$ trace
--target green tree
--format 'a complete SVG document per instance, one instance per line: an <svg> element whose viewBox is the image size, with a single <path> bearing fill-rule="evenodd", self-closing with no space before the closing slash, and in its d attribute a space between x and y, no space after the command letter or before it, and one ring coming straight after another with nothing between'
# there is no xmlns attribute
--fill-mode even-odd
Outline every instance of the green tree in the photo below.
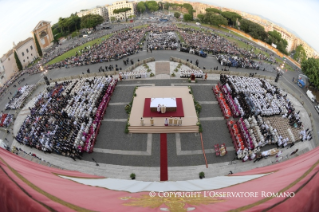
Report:
<svg viewBox="0 0 319 212"><path fill-rule="evenodd" d="M266 41L268 37L268 35L267 33L262 26L258 24L253 22L246 19L241 19L240 22L240 29L253 37L253 38L258 39L262 41Z"/></svg>
<svg viewBox="0 0 319 212"><path fill-rule="evenodd" d="M168 10L170 6L170 3L166 2L164 4L164 9L167 9Z"/></svg>
<svg viewBox="0 0 319 212"><path fill-rule="evenodd" d="M195 11L192 6L191 4L185 3L181 6L184 7L186 9L187 9L189 16L190 14L191 20L190 21L194 20L193 19L193 14Z"/></svg>
<svg viewBox="0 0 319 212"><path fill-rule="evenodd" d="M131 15L127 18L129 19L133 19L137 16L134 15Z"/></svg>
<svg viewBox="0 0 319 212"><path fill-rule="evenodd" d="M115 17L111 17L111 21L112 23L116 21L116 18Z"/></svg>
<svg viewBox="0 0 319 212"><path fill-rule="evenodd" d="M221 10L214 8L206 8L206 12L217 13L219 13L220 15L221 11Z"/></svg>
<svg viewBox="0 0 319 212"><path fill-rule="evenodd" d="M58 36L54 36L53 34L53 40L51 42L54 44L59 44L59 41Z"/></svg>
<svg viewBox="0 0 319 212"><path fill-rule="evenodd" d="M305 60L306 60L307 57L306 54L305 50L302 45L298 45L295 50L295 54L293 55L293 59L297 61L297 62L301 62Z"/></svg>
<svg viewBox="0 0 319 212"><path fill-rule="evenodd" d="M21 71L23 68L18 56L16 52L17 51L14 51L14 55L17 66L19 71Z"/></svg>
<svg viewBox="0 0 319 212"><path fill-rule="evenodd" d="M37 39L37 37L38 36L34 35L34 38L36 46L38 53L39 56L42 57L42 51Z"/></svg>
<svg viewBox="0 0 319 212"><path fill-rule="evenodd" d="M141 1L137 4L136 8L139 13L144 13L146 9L145 3L142 1Z"/></svg>
<svg viewBox="0 0 319 212"><path fill-rule="evenodd" d="M232 25L233 26L237 24L237 22L236 24L237 20L241 20L243 18L240 15L234 12L225 11L227 12L222 12L221 15L227 19L228 23L228 25Z"/></svg>
<svg viewBox="0 0 319 212"><path fill-rule="evenodd" d="M280 42L282 38L280 33L278 31L274 30L275 31L270 31L268 32L269 36L269 37L273 43L278 43Z"/></svg>
<svg viewBox="0 0 319 212"><path fill-rule="evenodd" d="M301 68L304 74L308 77L310 82L316 87L318 88L319 86L319 59L311 58L310 58L307 60L302 61L301 66Z"/></svg>
<svg viewBox="0 0 319 212"><path fill-rule="evenodd" d="M154 12L158 10L159 8L159 7L156 1L149 1L145 2L145 4L148 10L152 12Z"/></svg>
<svg viewBox="0 0 319 212"><path fill-rule="evenodd" d="M178 19L179 17L180 19L181 14L179 12L175 12L174 15L174 17Z"/></svg>
<svg viewBox="0 0 319 212"><path fill-rule="evenodd" d="M102 23L103 23L104 20L102 16L93 14L88 14L90 15L83 16L81 19L81 28L91 28L95 29L96 26Z"/></svg>
<svg viewBox="0 0 319 212"><path fill-rule="evenodd" d="M222 25L227 25L228 22L227 19L220 15L212 14L210 17L210 24L215 25L219 27Z"/></svg>
<svg viewBox="0 0 319 212"><path fill-rule="evenodd" d="M132 9L127 7L126 8L116 9L113 10L113 13L116 14L124 13L125 17L125 21L127 21L126 12L130 11Z"/></svg>
<svg viewBox="0 0 319 212"><path fill-rule="evenodd" d="M205 15L203 14L198 14L197 17L201 23L205 23L204 22Z"/></svg>
<svg viewBox="0 0 319 212"><path fill-rule="evenodd" d="M186 21L192 21L193 19L191 15L189 14L184 14L183 18L185 22Z"/></svg>

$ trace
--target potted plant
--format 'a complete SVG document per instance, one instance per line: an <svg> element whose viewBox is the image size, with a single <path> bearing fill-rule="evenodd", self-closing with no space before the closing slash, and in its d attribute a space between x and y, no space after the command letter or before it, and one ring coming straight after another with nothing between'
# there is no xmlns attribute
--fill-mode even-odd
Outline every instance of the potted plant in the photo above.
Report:
<svg viewBox="0 0 319 212"><path fill-rule="evenodd" d="M134 180L135 180L136 177L135 173L132 173L130 176L131 179Z"/></svg>
<svg viewBox="0 0 319 212"><path fill-rule="evenodd" d="M205 173L204 172L200 172L199 175L200 180L201 179L205 178Z"/></svg>
<svg viewBox="0 0 319 212"><path fill-rule="evenodd" d="M172 73L171 76L174 77L176 76L175 73Z"/></svg>

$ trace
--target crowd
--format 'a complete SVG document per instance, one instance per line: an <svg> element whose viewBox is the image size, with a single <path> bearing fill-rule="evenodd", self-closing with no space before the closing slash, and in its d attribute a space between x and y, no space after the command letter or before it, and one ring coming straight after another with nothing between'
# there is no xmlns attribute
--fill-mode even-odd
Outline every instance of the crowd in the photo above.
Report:
<svg viewBox="0 0 319 212"><path fill-rule="evenodd" d="M18 91L14 95L11 99L9 97L9 102L6 104L5 109L8 110L14 110L22 108L24 104L27 99L32 93L35 90L36 86L37 85L27 85L20 87Z"/></svg>
<svg viewBox="0 0 319 212"><path fill-rule="evenodd" d="M11 114L2 113L0 117L0 127L2 127L6 128L10 126L12 124L14 116L15 115Z"/></svg>
<svg viewBox="0 0 319 212"><path fill-rule="evenodd" d="M155 33L151 32L147 41L147 49L156 50L175 50L178 48L179 44L178 44L176 36L174 32L169 32Z"/></svg>
<svg viewBox="0 0 319 212"><path fill-rule="evenodd" d="M260 148L268 144L277 144L278 147L285 147L289 144L293 146L296 141L312 140L311 133L306 130L302 130L302 123L299 115L300 111L296 112L293 105L286 95L282 94L279 88L262 79L247 77L220 75L221 84L214 87L214 91L220 103L221 96L225 96L224 104L220 104L223 110L228 110L235 118L239 117L238 121L232 120L227 123L237 154L238 158L244 161L255 159L257 153L260 152ZM269 154L278 150L264 152L261 154Z"/></svg>
<svg viewBox="0 0 319 212"><path fill-rule="evenodd" d="M107 40L103 41L99 44L95 44L91 46L86 47L76 52L76 55L66 59L58 63L45 67L47 69L51 69L56 67L73 66L80 66L110 61L112 59L120 59L127 56L137 53L140 49L139 42L143 37L145 33L145 29L141 28L142 29L136 29L131 28L116 32Z"/></svg>
<svg viewBox="0 0 319 212"><path fill-rule="evenodd" d="M19 143L36 148L45 152L61 154L73 158L80 157L81 152L92 152L96 136L108 102L116 84L117 80L110 77L96 77L91 79L82 79L70 81L66 81L51 87L48 87L46 91L41 93L37 96L34 106L29 108L31 114L27 116L18 133L16 139Z"/></svg>
<svg viewBox="0 0 319 212"><path fill-rule="evenodd" d="M181 68L180 71L180 78L190 78L192 74L193 75L194 73L195 77L196 78L203 78L204 76L204 74L202 70L195 70L188 68Z"/></svg>

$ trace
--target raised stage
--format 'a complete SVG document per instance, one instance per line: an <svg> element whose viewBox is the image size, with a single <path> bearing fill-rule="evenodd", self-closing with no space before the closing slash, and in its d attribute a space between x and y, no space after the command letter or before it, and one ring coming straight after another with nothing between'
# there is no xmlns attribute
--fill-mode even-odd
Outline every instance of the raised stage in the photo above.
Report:
<svg viewBox="0 0 319 212"><path fill-rule="evenodd" d="M179 133L198 132L198 126L196 125L198 121L194 105L193 98L191 94L189 94L190 89L186 86L145 86L139 87L136 91L136 97L134 97L132 108L129 121L129 129L130 133ZM173 115L171 111L164 114L157 114L161 117L156 117L154 112L153 121L154 119L154 126L151 126L150 121L152 112L147 113L145 110L150 110L150 98L174 98L178 99L177 104L176 114ZM182 126L164 126L165 118L169 118L172 117L182 117ZM143 117L144 122L144 126L141 126L141 117Z"/></svg>

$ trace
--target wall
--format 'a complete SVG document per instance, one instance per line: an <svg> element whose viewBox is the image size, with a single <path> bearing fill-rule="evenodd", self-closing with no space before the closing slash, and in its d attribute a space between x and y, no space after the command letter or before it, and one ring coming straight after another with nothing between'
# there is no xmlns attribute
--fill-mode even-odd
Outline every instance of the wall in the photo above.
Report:
<svg viewBox="0 0 319 212"><path fill-rule="evenodd" d="M17 49L16 50L17 53L21 63L23 67L24 68L36 58L38 57L38 56L35 43L34 43L33 39L30 39L29 41L22 46ZM31 48L32 45L32 50ZM24 57L23 55L24 53Z"/></svg>
<svg viewBox="0 0 319 212"><path fill-rule="evenodd" d="M43 49L52 45L53 37L52 31L50 23L44 22L42 23L44 24L37 29L33 31L33 35L36 35L37 37L37 39L41 48L42 49ZM43 32L41 31L45 31L47 35L41 38L40 35Z"/></svg>

